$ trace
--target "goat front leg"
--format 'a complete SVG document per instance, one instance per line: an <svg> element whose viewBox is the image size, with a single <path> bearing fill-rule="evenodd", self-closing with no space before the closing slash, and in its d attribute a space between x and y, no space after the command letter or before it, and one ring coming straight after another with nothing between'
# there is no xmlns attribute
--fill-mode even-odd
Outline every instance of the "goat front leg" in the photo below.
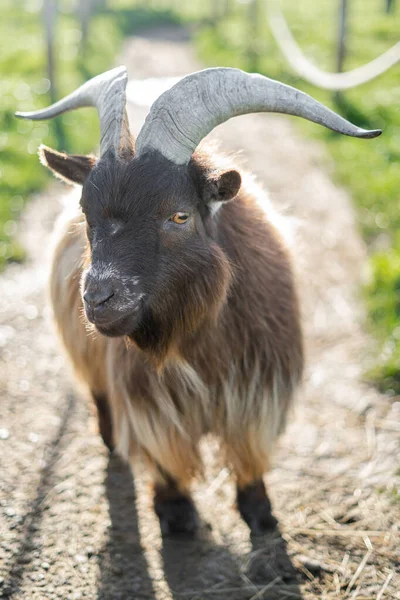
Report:
<svg viewBox="0 0 400 600"><path fill-rule="evenodd" d="M237 506L242 518L248 525L253 535L261 535L273 531L277 525L277 519L273 516L271 504L263 480L263 474L269 470L269 462L268 457L264 449L253 434L244 435L242 432L237 442L225 443L226 460L231 465L237 480Z"/></svg>
<svg viewBox="0 0 400 600"><path fill-rule="evenodd" d="M277 525L277 519L273 516L271 504L262 478L260 478L242 487L237 484L237 506L242 517L249 527L253 535L261 535L274 530Z"/></svg>
<svg viewBox="0 0 400 600"><path fill-rule="evenodd" d="M198 514L190 494L189 485L194 474L199 472L202 468L197 446L189 443L183 438L178 437L174 440L173 451L165 449L163 464L161 465L160 454L157 458L146 453L146 462L152 473L154 488L153 506L160 522L161 531L164 536L183 533L193 534L198 526Z"/></svg>
<svg viewBox="0 0 400 600"><path fill-rule="evenodd" d="M162 535L169 535L183 533L192 534L196 531L198 524L198 517L197 512L189 491L185 489L180 488L178 483L175 479L164 472L162 468L157 466L158 475L154 485L154 496L153 501L154 509L159 519Z"/></svg>
<svg viewBox="0 0 400 600"><path fill-rule="evenodd" d="M94 400L97 410L99 429L103 441L111 453L114 449L113 431L112 422L111 412L110 410L108 398L106 394L92 391L92 396Z"/></svg>

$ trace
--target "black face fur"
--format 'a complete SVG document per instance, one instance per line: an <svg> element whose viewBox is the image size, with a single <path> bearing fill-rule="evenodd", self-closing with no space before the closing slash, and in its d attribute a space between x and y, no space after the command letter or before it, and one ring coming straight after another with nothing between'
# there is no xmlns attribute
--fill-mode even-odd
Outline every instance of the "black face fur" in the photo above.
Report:
<svg viewBox="0 0 400 600"><path fill-rule="evenodd" d="M229 262L218 242L218 230L213 214L220 203L232 199L239 191L241 180L237 171L215 172L199 157L194 157L188 165L176 166L159 155L149 155L127 162L110 155L98 161L84 157L62 155L46 148L42 150L42 161L65 180L83 183L81 205L87 221L87 234L90 247L90 261L82 279L82 293L87 317L102 334L110 336L128 336L141 348L152 352L161 359L180 337L189 335L207 320L214 319L225 299L230 280Z"/></svg>

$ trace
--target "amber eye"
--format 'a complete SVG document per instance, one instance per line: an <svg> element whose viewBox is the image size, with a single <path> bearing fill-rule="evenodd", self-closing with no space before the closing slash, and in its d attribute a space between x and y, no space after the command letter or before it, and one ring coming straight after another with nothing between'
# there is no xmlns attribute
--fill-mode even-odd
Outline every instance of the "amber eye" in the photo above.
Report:
<svg viewBox="0 0 400 600"><path fill-rule="evenodd" d="M188 213L182 212L178 212L176 213L170 217L170 221L172 221L177 224L183 224L188 220L190 215Z"/></svg>

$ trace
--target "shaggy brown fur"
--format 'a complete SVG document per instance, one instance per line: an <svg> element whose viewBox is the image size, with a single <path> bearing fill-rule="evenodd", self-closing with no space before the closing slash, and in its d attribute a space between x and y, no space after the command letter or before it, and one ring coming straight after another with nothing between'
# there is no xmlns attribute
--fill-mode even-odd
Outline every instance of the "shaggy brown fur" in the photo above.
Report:
<svg viewBox="0 0 400 600"><path fill-rule="evenodd" d="M256 523L247 515L256 498L265 508L267 501L261 479L268 468L276 440L283 429L303 367L302 340L298 307L289 255L280 233L272 223L272 215L260 207L260 194L245 182L232 202L224 202L224 195L240 186L238 171L229 171L205 154L195 154L189 168L189 176L171 188L170 180L180 179L175 167L158 163L141 166L134 186L129 164L116 164L101 180L93 174L92 185L83 188L82 205L87 217L91 206L103 207L108 215L125 202L118 197L111 208L104 198L113 194L116 180L133 194L140 187L157 206L162 204L162 192L167 198L198 193L207 207L210 198L223 202L217 213L199 208L201 221L196 230L206 231L201 241L183 243L165 237L164 250L168 270L158 277L145 325L115 337L107 337L86 323L80 287L85 285L85 268L91 260L85 215L80 214L68 223L61 236L54 257L51 279L51 295L55 317L65 346L77 372L97 398L108 399L111 414L113 443L119 455L132 462L140 455L152 471L157 491L155 503L158 513L163 513L159 499L179 496L174 503L174 517L167 516L162 528L173 530L180 495L191 506L188 489L191 479L202 471L199 442L203 434L212 433L219 437L224 456L237 478L241 513L255 532L268 520L263 513ZM140 219L144 224L149 218L140 200ZM151 179L161 181L153 197L148 191L156 185ZM80 178L84 167L90 168L88 160L79 171ZM51 161L51 149L44 160ZM180 256L175 264L174 253Z"/></svg>

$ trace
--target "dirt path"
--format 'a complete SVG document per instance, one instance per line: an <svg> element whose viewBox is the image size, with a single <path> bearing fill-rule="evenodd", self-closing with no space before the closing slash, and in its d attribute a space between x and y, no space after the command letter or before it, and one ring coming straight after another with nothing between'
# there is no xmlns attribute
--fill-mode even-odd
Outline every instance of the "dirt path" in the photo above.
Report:
<svg viewBox="0 0 400 600"><path fill-rule="evenodd" d="M283 536L252 540L234 508L234 489L228 471L213 463L212 443L203 444L208 460L207 481L196 484L194 496L204 523L196 540L162 540L152 511L148 483L143 473L133 481L127 468L115 458L109 459L96 432L96 423L82 398L74 392L74 382L57 345L44 300L50 232L67 191L57 184L30 204L20 224L21 236L29 251L29 261L22 266L11 266L0 279L0 597L17 599L190 600L333 598L372 599L399 598L399 498L400 402L390 402L360 382L360 358L370 343L358 325L361 315L357 292L365 258L347 195L331 183L321 148L298 138L289 119L272 116L246 116L219 127L217 134L227 149L243 150L243 159L270 190L274 203L286 213L298 267L308 351L309 364L300 406L280 446L268 483ZM189 44L178 30L165 29L128 41L122 58L135 78L181 75L198 68ZM134 132L147 110L130 105L130 117Z"/></svg>

